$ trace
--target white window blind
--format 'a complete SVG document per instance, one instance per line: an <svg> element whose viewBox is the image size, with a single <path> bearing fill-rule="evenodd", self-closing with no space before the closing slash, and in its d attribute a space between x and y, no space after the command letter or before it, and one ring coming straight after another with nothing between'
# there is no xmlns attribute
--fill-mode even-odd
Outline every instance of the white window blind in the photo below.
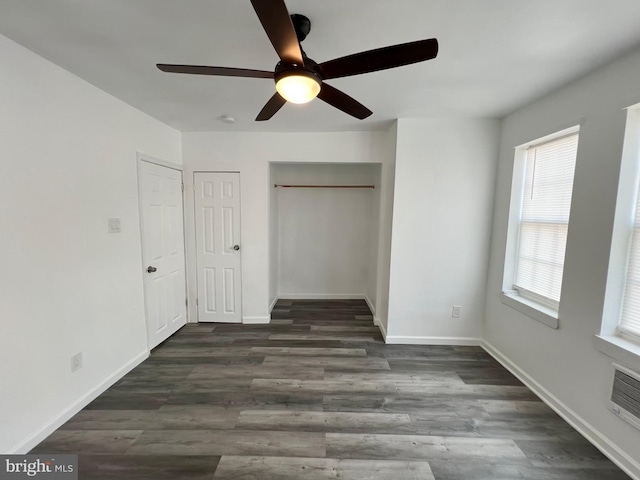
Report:
<svg viewBox="0 0 640 480"><path fill-rule="evenodd" d="M636 200L635 215L631 237L629 257L627 269L627 274L624 291L621 319L618 327L621 332L640 337L640 195L638 195Z"/></svg>
<svg viewBox="0 0 640 480"><path fill-rule="evenodd" d="M578 141L578 134L576 133L530 147L526 151L525 176L522 203L515 274L514 287L521 295L556 308L559 302L562 279L574 173Z"/></svg>

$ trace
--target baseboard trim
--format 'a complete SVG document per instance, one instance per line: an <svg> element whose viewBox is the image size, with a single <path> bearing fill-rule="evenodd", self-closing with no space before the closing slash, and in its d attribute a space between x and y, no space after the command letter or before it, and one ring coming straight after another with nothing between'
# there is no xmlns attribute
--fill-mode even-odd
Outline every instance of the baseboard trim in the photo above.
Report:
<svg viewBox="0 0 640 480"><path fill-rule="evenodd" d="M270 314L269 316L250 316L252 317L244 316L242 318L242 324L269 324L271 320Z"/></svg>
<svg viewBox="0 0 640 480"><path fill-rule="evenodd" d="M352 299L366 299L366 295L362 294L279 294L277 299L290 300L303 300L307 299L312 300L322 300L324 299L329 300Z"/></svg>
<svg viewBox="0 0 640 480"><path fill-rule="evenodd" d="M91 390L70 406L61 412L47 425L26 440L9 451L8 454L25 454L39 444L56 430L104 392L115 383L149 357L149 350L145 350L108 377L102 382Z"/></svg>
<svg viewBox="0 0 640 480"><path fill-rule="evenodd" d="M388 344L397 344L420 345L441 345L464 346L480 346L482 342L481 338L467 337L429 337L407 336L395 336L385 335L385 342Z"/></svg>
<svg viewBox="0 0 640 480"><path fill-rule="evenodd" d="M375 318L376 312L376 310L374 306L368 297L365 294L364 299L368 306L374 318Z"/></svg>
<svg viewBox="0 0 640 480"><path fill-rule="evenodd" d="M385 343L389 343L387 341L387 332L385 327L381 320L377 317L374 316L374 325L378 326L378 327L385 342Z"/></svg>
<svg viewBox="0 0 640 480"><path fill-rule="evenodd" d="M276 296L272 302L271 302L268 312L269 310L269 314L271 313L277 303L277 302L279 299L280 298Z"/></svg>
<svg viewBox="0 0 640 480"><path fill-rule="evenodd" d="M640 464L601 434L585 420L520 368L492 345L486 341L482 341L481 347L514 375L544 402L584 437L634 480L640 480Z"/></svg>

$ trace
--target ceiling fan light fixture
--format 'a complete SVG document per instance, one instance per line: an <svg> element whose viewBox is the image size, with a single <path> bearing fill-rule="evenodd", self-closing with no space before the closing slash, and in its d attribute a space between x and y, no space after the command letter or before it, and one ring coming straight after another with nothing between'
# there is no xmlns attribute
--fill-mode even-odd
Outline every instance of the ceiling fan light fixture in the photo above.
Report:
<svg viewBox="0 0 640 480"><path fill-rule="evenodd" d="M295 71L285 72L276 78L276 89L281 96L290 103L301 104L307 103L314 99L319 93L321 89L321 81L317 76L310 72L302 70L293 70Z"/></svg>

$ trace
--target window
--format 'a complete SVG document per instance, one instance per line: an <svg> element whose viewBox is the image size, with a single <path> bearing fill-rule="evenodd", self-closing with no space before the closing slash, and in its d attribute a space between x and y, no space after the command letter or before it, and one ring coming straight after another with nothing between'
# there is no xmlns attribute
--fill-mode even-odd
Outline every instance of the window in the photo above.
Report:
<svg viewBox="0 0 640 480"><path fill-rule="evenodd" d="M600 334L596 336L596 346L602 352L631 368L640 371L640 187L640 104L627 109L627 120L620 169L615 215L614 220L602 322Z"/></svg>
<svg viewBox="0 0 640 480"><path fill-rule="evenodd" d="M559 305L576 158L578 142L577 128L572 128L517 148L513 180L509 235L503 292L511 298L528 305L526 313L532 308L554 318L549 321L533 316L553 327L557 327L557 311ZM520 308L512 302L506 302L516 308Z"/></svg>
<svg viewBox="0 0 640 480"><path fill-rule="evenodd" d="M627 269L621 313L618 326L619 333L630 335L640 341L640 207L640 195L636 195L635 210L630 236L630 246L627 264Z"/></svg>
<svg viewBox="0 0 640 480"><path fill-rule="evenodd" d="M574 172L578 138L578 134L573 134L568 136L527 148L525 167L525 177L522 201L515 276L513 288L521 295L557 309L560 296Z"/></svg>
<svg viewBox="0 0 640 480"><path fill-rule="evenodd" d="M626 263L621 312L619 317L617 329L620 334L632 337L635 341L640 341L640 202L638 166L640 162L640 152L637 145L640 134L640 127L630 118L625 142L631 151L631 160L635 166L635 175L631 176L633 192L633 204L632 210L628 212L625 233L627 240L628 249L626 253ZM637 117L637 110L633 112ZM625 180L621 176L621 182Z"/></svg>

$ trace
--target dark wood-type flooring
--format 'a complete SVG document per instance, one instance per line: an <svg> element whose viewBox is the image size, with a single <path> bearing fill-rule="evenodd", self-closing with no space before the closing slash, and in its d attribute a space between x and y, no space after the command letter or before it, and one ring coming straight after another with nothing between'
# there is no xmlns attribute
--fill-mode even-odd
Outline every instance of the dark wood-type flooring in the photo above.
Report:
<svg viewBox="0 0 640 480"><path fill-rule="evenodd" d="M79 453L81 479L286 480L346 479L403 480L625 480L629 478L479 347L385 345L364 301L346 300L342 301L278 301L270 325L239 325L209 324L189 325L153 351L152 355L34 449L31 453Z"/></svg>

